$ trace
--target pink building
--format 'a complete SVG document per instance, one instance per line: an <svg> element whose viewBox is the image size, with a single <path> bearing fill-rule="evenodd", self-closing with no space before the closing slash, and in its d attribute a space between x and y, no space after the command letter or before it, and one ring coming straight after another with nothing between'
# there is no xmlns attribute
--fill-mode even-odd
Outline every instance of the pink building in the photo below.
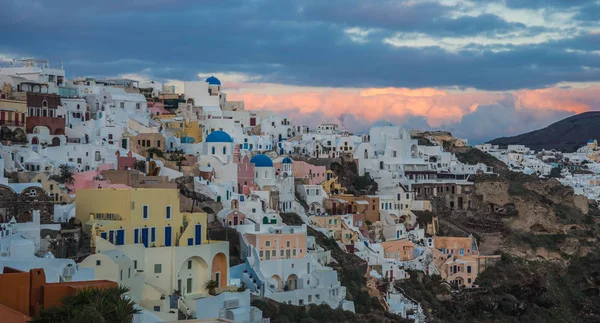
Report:
<svg viewBox="0 0 600 323"><path fill-rule="evenodd" d="M255 187L254 178L255 174L255 168L254 164L250 162L250 158L247 156L241 157L239 145L236 145L234 149L234 155L233 162L237 164L237 181L238 185L237 187L238 193L246 195L250 194L250 189Z"/></svg>
<svg viewBox="0 0 600 323"><path fill-rule="evenodd" d="M97 170L91 171L74 173L73 175L74 181L73 185L66 185L70 192L74 194L80 189L101 188L130 188L129 186L121 184L111 184L109 180L103 179L100 173L105 170L109 170L115 168L110 164L105 165L100 165Z"/></svg>
<svg viewBox="0 0 600 323"><path fill-rule="evenodd" d="M147 103L148 107L148 112L149 110L152 117L159 116L167 114L170 114L170 112L164 108L164 104L161 102L149 102Z"/></svg>
<svg viewBox="0 0 600 323"><path fill-rule="evenodd" d="M293 161L293 166L294 176L297 180L299 178L308 180L307 185L319 185L326 180L326 166L316 166L303 161ZM275 169L281 169L281 163L279 162L274 164Z"/></svg>

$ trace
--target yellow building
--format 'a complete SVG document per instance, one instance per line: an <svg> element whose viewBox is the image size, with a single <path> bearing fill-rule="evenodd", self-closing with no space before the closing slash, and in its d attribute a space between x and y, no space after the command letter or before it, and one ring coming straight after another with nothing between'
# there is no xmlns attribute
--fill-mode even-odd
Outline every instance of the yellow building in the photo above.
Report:
<svg viewBox="0 0 600 323"><path fill-rule="evenodd" d="M147 247L191 246L204 244L208 242L206 234L207 220L207 213L181 213L180 208L179 191L175 189L148 188L115 189L109 188L89 189L78 190L76 201L76 217L84 226L85 230L94 236L98 236L116 245L142 244ZM93 245L95 239L91 239Z"/></svg>
<svg viewBox="0 0 600 323"><path fill-rule="evenodd" d="M39 173L34 176L31 182L37 182L41 184L44 189L53 200L56 203L72 203L74 198L71 198L65 188L63 191L64 185L57 182L48 178L48 175L44 173Z"/></svg>
<svg viewBox="0 0 600 323"><path fill-rule="evenodd" d="M161 123L164 128L174 136L178 138L192 138L194 143L198 143L202 142L203 135L202 137L203 130L202 125L198 123L198 120L191 120L187 121L182 118L176 117L172 115L163 115L159 116L155 116L154 120ZM187 143L192 143L190 139L185 139Z"/></svg>
<svg viewBox="0 0 600 323"><path fill-rule="evenodd" d="M311 217L311 221L318 227L326 229L332 232L334 239L343 243L344 244L349 244L358 241L358 233L348 227L342 216L338 215L334 215L330 216L315 216Z"/></svg>
<svg viewBox="0 0 600 323"><path fill-rule="evenodd" d="M334 172L330 170L327 170L326 175L326 180L321 184L323 188L327 193L331 195L331 194L336 195L343 194L346 192L346 188L345 188L338 182L338 178Z"/></svg>

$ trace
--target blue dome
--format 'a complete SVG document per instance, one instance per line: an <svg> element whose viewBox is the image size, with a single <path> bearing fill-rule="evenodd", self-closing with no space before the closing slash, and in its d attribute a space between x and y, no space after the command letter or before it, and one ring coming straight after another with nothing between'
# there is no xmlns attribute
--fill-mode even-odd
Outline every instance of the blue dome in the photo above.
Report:
<svg viewBox="0 0 600 323"><path fill-rule="evenodd" d="M291 158L287 157L285 157L282 161L283 164L291 164L292 162Z"/></svg>
<svg viewBox="0 0 600 323"><path fill-rule="evenodd" d="M230 135L223 131L219 130L218 130L209 134L206 138L205 142L222 143L226 143L233 142L233 140Z"/></svg>
<svg viewBox="0 0 600 323"><path fill-rule="evenodd" d="M267 156L263 154L259 154L255 156L249 161L255 165L255 167L273 167L273 164L271 159Z"/></svg>
<svg viewBox="0 0 600 323"><path fill-rule="evenodd" d="M206 78L205 82L209 83L211 85L221 85L221 81L217 78L213 76Z"/></svg>

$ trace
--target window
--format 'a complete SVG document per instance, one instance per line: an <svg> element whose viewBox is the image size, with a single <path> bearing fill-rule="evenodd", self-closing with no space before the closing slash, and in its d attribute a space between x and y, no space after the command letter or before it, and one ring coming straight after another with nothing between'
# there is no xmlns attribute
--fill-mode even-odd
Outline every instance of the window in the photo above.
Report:
<svg viewBox="0 0 600 323"><path fill-rule="evenodd" d="M267 246L265 247L270 247L270 241L266 241L265 245Z"/></svg>
<svg viewBox="0 0 600 323"><path fill-rule="evenodd" d="M467 266L467 273L471 273L471 266Z"/></svg>
<svg viewBox="0 0 600 323"><path fill-rule="evenodd" d="M120 102L120 108L123 109L125 108L125 106L124 102Z"/></svg>
<svg viewBox="0 0 600 323"><path fill-rule="evenodd" d="M141 103L136 103L136 109L138 109L138 111L141 107Z"/></svg>
<svg viewBox="0 0 600 323"><path fill-rule="evenodd" d="M296 249L291 250L293 251L292 254L295 258L296 254Z"/></svg>
<svg viewBox="0 0 600 323"><path fill-rule="evenodd" d="M284 250L280 250L280 257L283 257L284 255Z"/></svg>
<svg viewBox="0 0 600 323"><path fill-rule="evenodd" d="M96 260L96 266L101 266L101 260Z"/></svg>
<svg viewBox="0 0 600 323"><path fill-rule="evenodd" d="M213 146L211 150L213 155L216 154L216 148Z"/></svg>
<svg viewBox="0 0 600 323"><path fill-rule="evenodd" d="M153 308L155 312L160 312L160 306L154 306Z"/></svg>
<svg viewBox="0 0 600 323"><path fill-rule="evenodd" d="M157 228L153 227L151 229L151 243L154 243L156 240L156 229Z"/></svg>
<svg viewBox="0 0 600 323"><path fill-rule="evenodd" d="M155 264L154 267L154 272L155 274L162 273L162 265L160 264Z"/></svg>
<svg viewBox="0 0 600 323"><path fill-rule="evenodd" d="M192 268L192 260L188 260L187 265L188 270L191 270Z"/></svg>
<svg viewBox="0 0 600 323"><path fill-rule="evenodd" d="M128 268L128 278L131 278L131 268Z"/></svg>
<svg viewBox="0 0 600 323"><path fill-rule="evenodd" d="M120 281L124 280L123 279L123 271L121 268L120 273Z"/></svg>
<svg viewBox="0 0 600 323"><path fill-rule="evenodd" d="M226 147L224 147L222 148L223 154L226 154Z"/></svg>
<svg viewBox="0 0 600 323"><path fill-rule="evenodd" d="M134 267L134 269L137 269L137 260L135 260L133 261Z"/></svg>
<svg viewBox="0 0 600 323"><path fill-rule="evenodd" d="M149 206L147 205L143 205L143 219L148 219L149 215Z"/></svg>
<svg viewBox="0 0 600 323"><path fill-rule="evenodd" d="M264 254L265 253L261 250L259 253L260 258L263 258Z"/></svg>
<svg viewBox="0 0 600 323"><path fill-rule="evenodd" d="M289 248L290 248L291 243L289 242L291 241L286 241L286 247Z"/></svg>
<svg viewBox="0 0 600 323"><path fill-rule="evenodd" d="M271 252L271 256L274 257L276 257L276 250L272 250Z"/></svg>
<svg viewBox="0 0 600 323"><path fill-rule="evenodd" d="M171 206L166 206L166 211L165 209L166 214L166 218L167 220L171 219Z"/></svg>
<svg viewBox="0 0 600 323"><path fill-rule="evenodd" d="M108 139L111 140L113 139L113 134L108 134Z"/></svg>

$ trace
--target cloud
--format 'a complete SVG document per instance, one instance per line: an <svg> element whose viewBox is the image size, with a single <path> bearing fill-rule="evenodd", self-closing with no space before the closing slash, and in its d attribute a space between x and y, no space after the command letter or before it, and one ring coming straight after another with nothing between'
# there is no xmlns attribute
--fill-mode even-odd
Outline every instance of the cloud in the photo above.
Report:
<svg viewBox="0 0 600 323"><path fill-rule="evenodd" d="M561 82L600 82L600 58L592 31L599 28L598 20L580 21L572 17L585 14L582 1L564 10L553 10L555 1L540 9L496 2L474 1L407 1L309 0L294 2L272 0L178 1L157 0L145 1L94 1L56 0L51 3L29 0L9 0L0 11L0 29L7 30L0 44L0 52L65 62L68 75L108 76L122 74L146 74L157 80L195 80L201 74L246 75L252 79L243 81L311 87L377 88L388 87L452 87L503 90L546 87ZM52 33L42 33L48 26L52 26Z"/></svg>
<svg viewBox="0 0 600 323"><path fill-rule="evenodd" d="M514 92L453 92L430 88L411 89L401 88L371 88L360 90L343 92L332 89L326 92L294 92L271 95L250 93L239 93L227 95L229 99L244 100L247 109L256 110L271 110L285 115L295 122L309 124L313 126L323 122L339 122L343 119L343 125L353 131L363 131L375 124L387 123L404 125L410 128L433 129L445 129L471 140L482 141L501 136L518 134L545 126L566 116L591 110L600 110L600 98L597 94L600 90L600 86L584 88L552 88L536 90L522 90Z"/></svg>

